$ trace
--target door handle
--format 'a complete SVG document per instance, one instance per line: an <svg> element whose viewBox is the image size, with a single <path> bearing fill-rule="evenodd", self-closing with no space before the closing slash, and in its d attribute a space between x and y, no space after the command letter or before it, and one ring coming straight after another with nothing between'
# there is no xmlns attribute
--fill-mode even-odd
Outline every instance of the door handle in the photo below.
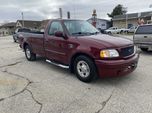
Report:
<svg viewBox="0 0 152 113"><path fill-rule="evenodd" d="M144 38L147 38L147 36L144 36Z"/></svg>

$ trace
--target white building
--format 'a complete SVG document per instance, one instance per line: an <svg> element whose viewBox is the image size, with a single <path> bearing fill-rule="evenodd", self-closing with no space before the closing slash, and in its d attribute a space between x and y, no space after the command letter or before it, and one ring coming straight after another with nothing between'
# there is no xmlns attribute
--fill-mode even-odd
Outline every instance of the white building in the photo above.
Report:
<svg viewBox="0 0 152 113"><path fill-rule="evenodd" d="M36 30L40 28L41 24L42 21L28 20L23 20L25 21L19 20L17 20L16 24L16 28L22 28L22 27L31 29L32 30Z"/></svg>
<svg viewBox="0 0 152 113"><path fill-rule="evenodd" d="M10 22L12 23L7 23L3 25L0 26L0 36L11 35L12 35L15 30L15 24L17 23L13 22Z"/></svg>
<svg viewBox="0 0 152 113"><path fill-rule="evenodd" d="M108 20L96 18L96 28L101 30L105 30L109 28L110 26L111 28L111 22ZM92 24L93 20L93 18L91 18L87 20L88 22Z"/></svg>

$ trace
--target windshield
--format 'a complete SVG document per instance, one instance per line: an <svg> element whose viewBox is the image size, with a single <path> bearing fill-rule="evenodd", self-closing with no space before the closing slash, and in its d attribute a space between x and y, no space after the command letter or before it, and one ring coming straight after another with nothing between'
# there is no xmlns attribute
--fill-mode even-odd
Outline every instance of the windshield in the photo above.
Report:
<svg viewBox="0 0 152 113"><path fill-rule="evenodd" d="M71 36L72 35L94 35L100 33L95 27L86 21L80 20L65 20L64 23L67 29Z"/></svg>

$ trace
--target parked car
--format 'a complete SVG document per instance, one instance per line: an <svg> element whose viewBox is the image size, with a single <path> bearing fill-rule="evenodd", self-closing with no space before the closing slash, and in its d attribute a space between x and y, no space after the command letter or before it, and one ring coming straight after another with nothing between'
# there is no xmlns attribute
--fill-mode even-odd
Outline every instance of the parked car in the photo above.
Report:
<svg viewBox="0 0 152 113"><path fill-rule="evenodd" d="M124 28L112 27L104 31L108 34L114 34L127 33L129 32L129 29Z"/></svg>
<svg viewBox="0 0 152 113"><path fill-rule="evenodd" d="M100 28L97 28L103 35L105 32L106 31Z"/></svg>
<svg viewBox="0 0 152 113"><path fill-rule="evenodd" d="M134 38L133 39L135 44L140 48L141 48L142 51L149 51L147 50L152 49L152 24L150 25L142 25L138 27L134 35Z"/></svg>
<svg viewBox="0 0 152 113"><path fill-rule="evenodd" d="M109 29L105 30L105 33L110 34L117 34L121 32L121 30L116 27L110 27Z"/></svg>
<svg viewBox="0 0 152 113"><path fill-rule="evenodd" d="M20 28L16 29L13 35L13 38L14 42L18 42L18 38L20 33L23 32L30 32L31 30L27 28Z"/></svg>
<svg viewBox="0 0 152 113"><path fill-rule="evenodd" d="M125 28L120 28L119 31L120 29L120 33L128 33L129 31L129 29Z"/></svg>
<svg viewBox="0 0 152 113"><path fill-rule="evenodd" d="M129 29L128 33L135 33L135 32L137 28L137 26L133 26Z"/></svg>
<svg viewBox="0 0 152 113"><path fill-rule="evenodd" d="M102 34L93 26L86 21L81 20L59 19L54 19L49 22L46 28L44 33L22 33L22 35L19 39L20 47L24 49L27 60L31 61L36 60L36 54L46 58L46 61L55 65L65 68L69 68L71 72L74 72L79 79L84 82L89 82L93 80L97 75L101 77L119 76L128 74L135 70L137 66L139 55L134 48L133 41L126 39L111 36Z"/></svg>

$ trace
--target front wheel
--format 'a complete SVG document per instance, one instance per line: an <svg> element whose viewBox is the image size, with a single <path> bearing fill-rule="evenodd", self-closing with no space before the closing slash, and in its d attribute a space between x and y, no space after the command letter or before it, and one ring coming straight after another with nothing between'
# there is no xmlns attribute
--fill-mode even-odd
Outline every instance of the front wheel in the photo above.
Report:
<svg viewBox="0 0 152 113"><path fill-rule="evenodd" d="M92 78L95 78L97 74L96 69L96 67L93 61L88 57L81 55L83 56L78 56L75 60L74 64L74 68L76 75L78 79L84 82L90 82L94 79Z"/></svg>
<svg viewBox="0 0 152 113"><path fill-rule="evenodd" d="M108 34L113 34L110 32L108 32Z"/></svg>
<svg viewBox="0 0 152 113"><path fill-rule="evenodd" d="M25 48L25 55L27 59L27 60L32 61L36 60L36 54L32 53L32 52L31 48L27 45Z"/></svg>

